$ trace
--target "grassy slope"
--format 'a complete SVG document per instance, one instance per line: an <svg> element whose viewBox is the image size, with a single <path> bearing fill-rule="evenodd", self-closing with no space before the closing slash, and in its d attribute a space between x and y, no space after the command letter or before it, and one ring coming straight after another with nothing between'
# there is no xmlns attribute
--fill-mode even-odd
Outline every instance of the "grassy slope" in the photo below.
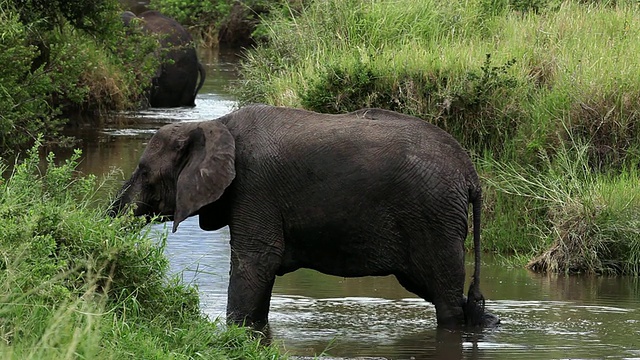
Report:
<svg viewBox="0 0 640 360"><path fill-rule="evenodd" d="M637 55L640 45L640 10L636 2L520 2L477 0L444 2L400 0L394 1L331 0L312 3L303 12L277 15L264 23L270 31L270 43L248 53L242 72L245 79L238 91L242 103L260 102L311 109L324 112L343 112L366 106L383 107L421 117L448 130L475 155L486 182L487 195L484 250L544 257L547 249L570 249L563 252L595 254L596 261L585 255L574 261L554 250L555 265L531 265L539 269L558 271L638 273L640 228L633 220L639 211L640 187L634 186L640 157L640 101L640 59ZM562 203L542 193L548 189L563 193ZM566 170L566 161L580 164ZM531 180L539 185L527 188Z"/></svg>
<svg viewBox="0 0 640 360"><path fill-rule="evenodd" d="M105 215L106 201L96 196L101 186L114 185L115 181L98 182L94 176L79 176L74 170L79 154L61 165L55 165L53 156L49 155L45 169L41 165L38 148L34 147L26 158L18 164L6 180L0 180L0 334L0 354L2 359L187 359L196 358L219 359L275 359L283 357L274 347L262 347L246 329L229 328L218 322L212 322L200 313L197 290L168 276L168 261L163 252L163 244L149 238L141 221L128 216L112 219Z"/></svg>

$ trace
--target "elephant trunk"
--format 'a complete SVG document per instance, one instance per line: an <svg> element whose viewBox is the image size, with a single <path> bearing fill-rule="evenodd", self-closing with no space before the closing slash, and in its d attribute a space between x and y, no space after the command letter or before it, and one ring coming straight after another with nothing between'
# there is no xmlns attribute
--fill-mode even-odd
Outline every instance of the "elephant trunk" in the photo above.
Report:
<svg viewBox="0 0 640 360"><path fill-rule="evenodd" d="M107 211L107 214L112 217L115 217L121 214L127 204L131 203L132 198L131 193L131 180L128 180L123 186L118 193L114 201L110 205Z"/></svg>
<svg viewBox="0 0 640 360"><path fill-rule="evenodd" d="M107 214L111 217L115 217L119 215L122 211L124 207L127 202L123 200L123 199L122 195L118 195L115 200L111 203L107 211Z"/></svg>

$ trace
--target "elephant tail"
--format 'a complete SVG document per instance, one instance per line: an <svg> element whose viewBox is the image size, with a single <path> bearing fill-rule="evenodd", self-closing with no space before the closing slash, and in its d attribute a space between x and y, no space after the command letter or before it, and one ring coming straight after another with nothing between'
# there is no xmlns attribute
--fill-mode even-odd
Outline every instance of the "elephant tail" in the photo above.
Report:
<svg viewBox="0 0 640 360"><path fill-rule="evenodd" d="M485 300L480 290L479 284L480 280L480 266L481 262L480 257L481 253L480 244L480 232L482 201L482 195L480 187L470 190L470 199L473 210L473 237L475 262L473 278L469 289L464 311L465 315L465 324L473 326L478 326L483 324L485 308Z"/></svg>
<svg viewBox="0 0 640 360"><path fill-rule="evenodd" d="M198 62L199 82L193 94L194 99L204 84L206 77L206 72L204 67L198 60Z"/></svg>

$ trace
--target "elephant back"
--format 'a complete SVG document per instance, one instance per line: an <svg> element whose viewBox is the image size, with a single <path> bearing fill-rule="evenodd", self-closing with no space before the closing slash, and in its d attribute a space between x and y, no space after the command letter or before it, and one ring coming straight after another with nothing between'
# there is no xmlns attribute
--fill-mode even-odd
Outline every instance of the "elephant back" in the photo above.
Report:
<svg viewBox="0 0 640 360"><path fill-rule="evenodd" d="M187 45L193 42L193 40L189 33L175 20L166 16L159 12L154 10L150 10L142 13L139 17L144 19L146 29L152 33L160 36L159 40L163 47L180 46Z"/></svg>

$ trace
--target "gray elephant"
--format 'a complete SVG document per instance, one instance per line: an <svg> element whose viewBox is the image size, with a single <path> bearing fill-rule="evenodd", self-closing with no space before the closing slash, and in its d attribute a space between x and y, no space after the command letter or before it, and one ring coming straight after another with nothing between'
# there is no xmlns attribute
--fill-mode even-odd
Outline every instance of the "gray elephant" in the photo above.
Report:
<svg viewBox="0 0 640 360"><path fill-rule="evenodd" d="M302 110L252 104L212 121L176 123L164 126L150 139L137 167L116 198L111 211L115 215L128 204L136 204L134 215L160 216L173 221L173 232L188 217L198 215L200 228L213 231L228 225L231 233L231 265L226 316L230 322L260 327L267 323L272 288L276 277L301 268L310 268L328 274L345 277L394 275L405 288L435 305L438 326L495 326L499 321L496 316L484 311L484 299L479 290L481 189L478 176L468 155L452 136L434 125L416 118L380 109L364 109L343 115L326 115ZM468 297L464 296L464 243L468 230L468 208L471 203L473 207L473 234L475 250L475 270Z"/></svg>
<svg viewBox="0 0 640 360"><path fill-rule="evenodd" d="M177 21L164 15L157 11L144 11L139 17L128 11L121 14L121 18L125 26L131 26L133 20L138 19L143 29L152 34L157 35L160 46L159 54L161 65L153 78L149 93L149 105L153 107L168 107L195 106L195 99L196 95L203 85L206 77L205 69L198 60L194 44L191 36Z"/></svg>

